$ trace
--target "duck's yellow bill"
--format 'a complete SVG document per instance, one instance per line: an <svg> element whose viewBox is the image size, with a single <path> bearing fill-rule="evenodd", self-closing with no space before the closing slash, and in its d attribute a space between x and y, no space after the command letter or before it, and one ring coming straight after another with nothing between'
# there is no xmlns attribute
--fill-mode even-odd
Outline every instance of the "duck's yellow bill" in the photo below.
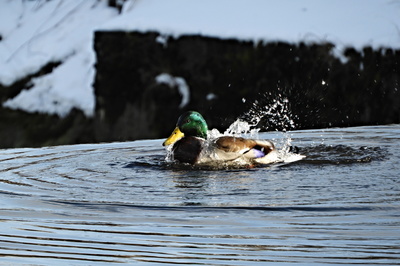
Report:
<svg viewBox="0 0 400 266"><path fill-rule="evenodd" d="M183 134L177 126L175 129L169 137L164 141L163 146L167 146L173 144L184 136L184 132Z"/></svg>

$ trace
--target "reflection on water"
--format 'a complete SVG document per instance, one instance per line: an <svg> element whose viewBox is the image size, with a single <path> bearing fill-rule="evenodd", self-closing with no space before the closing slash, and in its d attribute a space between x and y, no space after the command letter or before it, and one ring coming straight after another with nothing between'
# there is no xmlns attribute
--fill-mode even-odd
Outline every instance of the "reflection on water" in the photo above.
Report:
<svg viewBox="0 0 400 266"><path fill-rule="evenodd" d="M162 140L104 144L63 146L38 149L13 149L0 151L0 264L79 265L109 265L122 263L152 265L156 264L213 265L263 265L270 263L303 265L318 264L347 265L351 264L400 265L400 222L399 141L400 125L301 131L292 133L293 142L307 158L299 162L244 169L228 169L216 170L166 163ZM261 133L262 138L274 138L279 143L280 133Z"/></svg>

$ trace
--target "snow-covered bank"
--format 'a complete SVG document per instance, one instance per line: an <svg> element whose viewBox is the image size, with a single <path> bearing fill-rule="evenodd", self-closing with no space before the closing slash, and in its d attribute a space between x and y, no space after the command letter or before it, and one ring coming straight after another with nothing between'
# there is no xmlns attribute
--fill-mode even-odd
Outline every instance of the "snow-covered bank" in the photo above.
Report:
<svg viewBox="0 0 400 266"><path fill-rule="evenodd" d="M93 65L95 61L95 55L92 48L93 32L95 28L118 14L116 10L107 6L107 1L86 0L82 1L64 1L60 0L46 1L35 1L11 0L0 3L0 34L2 38L0 42L0 84L7 86L30 74L37 72L47 63L60 61L63 63L49 74L32 79L32 89L23 91L13 99L5 102L4 106L14 109L20 109L30 112L41 112L66 116L73 107L83 110L87 116L93 115L94 105L94 98L92 84L95 73Z"/></svg>
<svg viewBox="0 0 400 266"><path fill-rule="evenodd" d="M302 0L298 1L286 0L253 0L249 1L241 0L207 0L197 1L175 0L147 0L127 3L124 7L122 15L112 20L100 28L106 30L123 30L156 31L168 35L178 36L184 34L197 34L211 37L230 38L260 41L283 41L294 43L301 41L312 42L331 42L338 46L352 46L358 49L368 45L376 48L382 46L387 47L400 48L400 1L358 0L341 1L337 0Z"/></svg>
<svg viewBox="0 0 400 266"><path fill-rule="evenodd" d="M176 0L129 0L125 2L121 14L114 9L107 6L107 1L90 0L72 1L59 0L43 1L8 0L0 2L0 84L7 86L25 76L36 72L49 62L63 62L52 72L32 80L32 88L3 103L5 107L33 112L41 112L65 116L74 107L83 110L87 116L92 116L94 109L94 100L93 87L95 56L93 49L93 31L98 30L159 31L163 38L168 46L168 35L177 36L184 34L199 34L205 36L224 38L234 38L250 40L300 42L333 42L339 51L346 46L352 46L360 50L363 46L400 48L400 1L356 0L341 1L337 0L301 0L297 1L283 0L278 1L260 0L204 0L200 1Z"/></svg>

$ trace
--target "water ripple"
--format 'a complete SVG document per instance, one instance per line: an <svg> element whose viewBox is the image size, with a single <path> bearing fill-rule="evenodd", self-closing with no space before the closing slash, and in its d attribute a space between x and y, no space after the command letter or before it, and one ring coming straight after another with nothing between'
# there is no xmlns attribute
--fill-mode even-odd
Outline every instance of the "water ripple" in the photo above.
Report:
<svg viewBox="0 0 400 266"><path fill-rule="evenodd" d="M400 219L399 140L400 126L387 126L324 130L323 141L318 141L322 133L318 131L301 131L293 133L293 142L307 158L298 162L243 169L221 169L199 168L164 162L165 153L159 140L119 143L78 145L30 149L0 150L0 255L2 265L101 265L124 264L243 265L287 264L304 265L320 264L343 265L400 265ZM264 138L274 138L266 133Z"/></svg>

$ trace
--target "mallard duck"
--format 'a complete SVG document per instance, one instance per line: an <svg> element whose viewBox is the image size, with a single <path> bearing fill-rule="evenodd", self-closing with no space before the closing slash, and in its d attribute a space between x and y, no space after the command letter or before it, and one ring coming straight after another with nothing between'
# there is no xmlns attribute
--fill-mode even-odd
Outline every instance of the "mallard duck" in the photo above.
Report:
<svg viewBox="0 0 400 266"><path fill-rule="evenodd" d="M190 111L181 115L178 119L175 129L170 136L163 144L163 146L173 145L172 150L173 159L183 163L195 164L204 163L227 161L243 162L252 164L256 163L267 164L277 161L277 152L274 145L271 141L265 140L247 139L240 137L228 136L224 136L208 140L208 127L206 122L200 113L194 111Z"/></svg>

